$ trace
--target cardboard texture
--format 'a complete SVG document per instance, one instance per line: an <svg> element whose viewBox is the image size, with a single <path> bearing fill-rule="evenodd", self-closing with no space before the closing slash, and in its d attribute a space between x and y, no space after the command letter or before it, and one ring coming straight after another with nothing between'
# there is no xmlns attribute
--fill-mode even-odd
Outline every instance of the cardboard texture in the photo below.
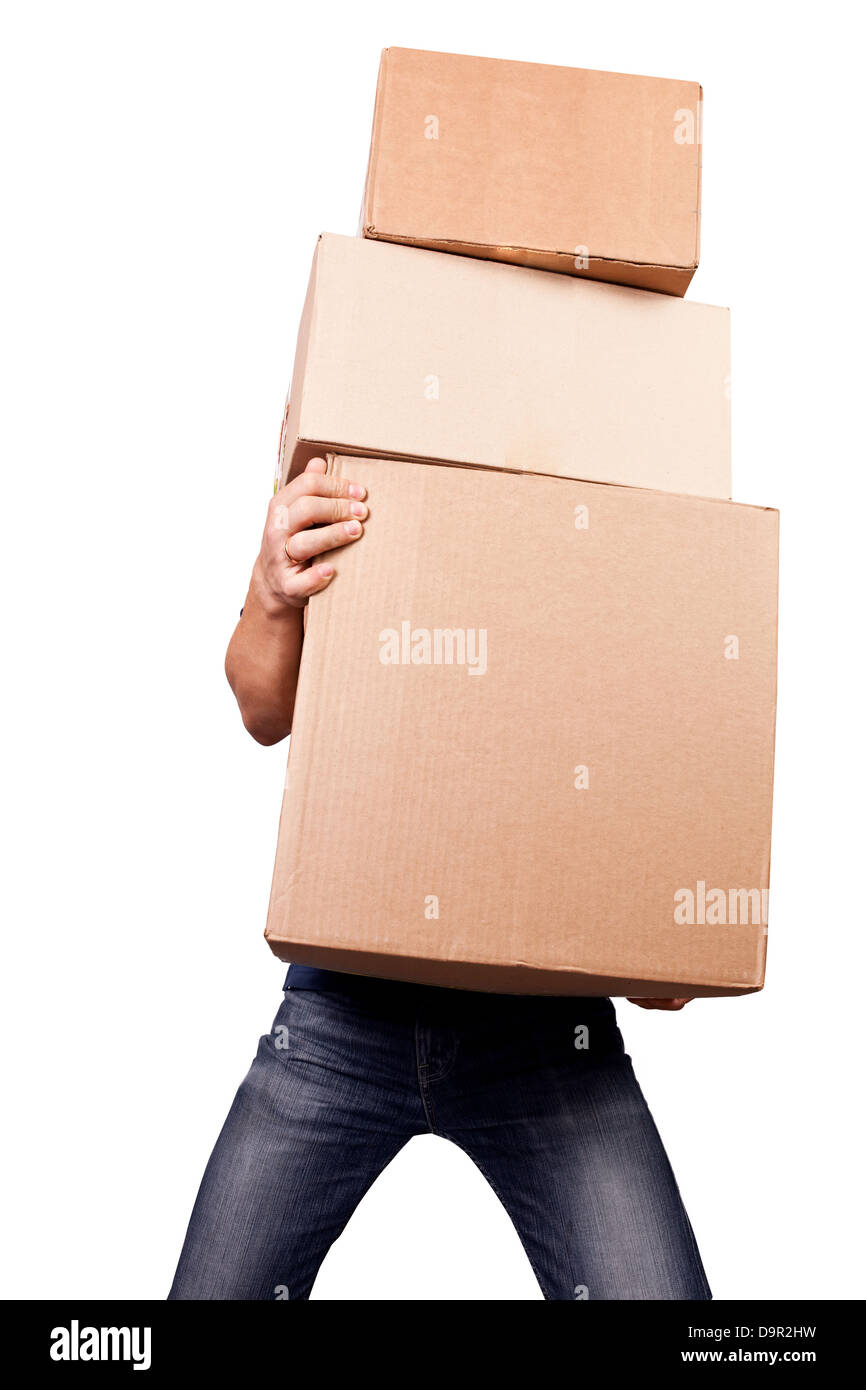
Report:
<svg viewBox="0 0 866 1390"><path fill-rule="evenodd" d="M397 48L382 52L362 221L364 236L497 260L683 296L698 264L701 160L701 89L698 83Z"/></svg>
<svg viewBox="0 0 866 1390"><path fill-rule="evenodd" d="M724 498L730 498L729 314L726 309L538 271L327 234L318 243L302 319L280 451L280 480L302 470L309 458L327 451L401 457L555 475Z"/></svg>
<svg viewBox="0 0 866 1390"><path fill-rule="evenodd" d="M539 994L722 995L755 991L764 981L775 710L778 513L752 506L536 475L346 456L329 458L329 468L368 486L370 515L363 540L336 554L337 578L310 603L267 929L271 949L284 959L372 975L483 990Z"/></svg>

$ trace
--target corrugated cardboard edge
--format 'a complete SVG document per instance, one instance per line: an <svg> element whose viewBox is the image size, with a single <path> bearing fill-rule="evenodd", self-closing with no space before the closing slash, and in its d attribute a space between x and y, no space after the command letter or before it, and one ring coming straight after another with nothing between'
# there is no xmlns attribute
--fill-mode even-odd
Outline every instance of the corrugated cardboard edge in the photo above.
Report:
<svg viewBox="0 0 866 1390"><path fill-rule="evenodd" d="M768 812L768 839L766 849L766 860L765 875L768 891L771 890L772 834L774 808L776 735L778 719L778 646L779 624L779 585L781 529L781 516L778 509L766 508L775 513L776 566L775 575L775 587L776 597L774 631L775 679L770 755L770 796ZM765 977L768 946L769 925L767 922L758 942L758 958L756 966L756 977L763 989Z"/></svg>
<svg viewBox="0 0 866 1390"><path fill-rule="evenodd" d="M398 230L378 227L376 216L376 181L378 166L377 126L387 80L391 48L384 48L381 53L374 108L360 231L365 238L502 262L646 290L683 298L698 267L700 238L699 232L702 159L698 158L695 192L696 199L695 248L693 265L670 266L621 260L590 255L587 266L579 269L575 266L575 252L549 248L514 246L492 246L456 240L418 238L402 234ZM696 84L701 102L703 94L701 84Z"/></svg>
<svg viewBox="0 0 866 1390"><path fill-rule="evenodd" d="M618 482L609 478L585 478L580 474L549 473L542 468L507 468L503 463L462 463L454 459L429 459L413 453L393 453L386 449L363 448L357 449L339 442L320 439L295 439L295 457L291 465L291 478L304 471L308 460L318 456L331 461L333 456L349 459L383 459L389 463L417 463L430 464L437 468L474 468L475 473L508 473L527 478L559 478L559 482L579 482L595 488L622 488L629 492L650 492L671 498L687 498L692 501L721 502L725 506L753 506L757 512L776 512L776 507L767 507L753 502L734 502L733 498L720 498L709 493L697 492L675 492L670 488L644 488L636 482Z"/></svg>
<svg viewBox="0 0 866 1390"><path fill-rule="evenodd" d="M321 234L317 239L298 331L290 385L285 404L280 436L275 483L275 491L306 466L307 460L317 452L314 448L299 465L297 452L302 427L303 383L310 346L314 337L319 271L319 261L322 238Z"/></svg>
<svg viewBox="0 0 866 1390"><path fill-rule="evenodd" d="M735 985L708 981L700 984L596 975L574 969L549 969L526 962L515 962L505 965L483 962L389 955L343 947L332 947L268 935L268 943L274 954L283 961L365 976L481 992L528 995L648 997L732 997L759 992L763 986L762 980Z"/></svg>
<svg viewBox="0 0 866 1390"><path fill-rule="evenodd" d="M404 453L398 453L370 445L353 446L338 440L318 440L298 438L294 440L293 457L289 460L288 473L283 475L285 481L303 472L309 459L333 453L349 457L378 459L499 473L508 473L523 476L557 478L563 481L615 487L646 492L661 492L667 495L689 497L730 503L733 499L729 496L722 497L712 494L678 493L670 489L655 489L617 480L588 478L578 474L565 474L524 467L510 467L503 463L476 463ZM284 441L282 449L287 450L288 444Z"/></svg>
<svg viewBox="0 0 866 1390"><path fill-rule="evenodd" d="M378 151L376 136L391 49L386 48L381 51L372 122L366 175L358 235L362 236L366 235L366 225L373 221L372 210L375 199L374 192L378 159Z"/></svg>
<svg viewBox="0 0 866 1390"><path fill-rule="evenodd" d="M700 259L702 205L703 145L702 141L703 121L702 117L704 96L702 84L698 84L698 99L701 116L700 126L701 138L697 147L698 151L696 182L695 192L696 198L694 268L697 269Z"/></svg>
<svg viewBox="0 0 866 1390"><path fill-rule="evenodd" d="M341 460L345 458L364 458L371 461L402 462L410 466L417 465L470 469L482 473L507 473L519 476L553 478L564 483L574 482L591 487L613 488L634 493L641 493L663 498L677 498L689 502L705 502L739 509L773 513L778 518L780 514L778 508L763 504L741 502L713 495L704 495L589 478L565 476L537 470L513 469L493 465L457 463L447 460L392 454L366 449L352 449L318 444L314 446L326 462L327 472L338 475L342 473Z"/></svg>
<svg viewBox="0 0 866 1390"><path fill-rule="evenodd" d="M683 298L698 266L674 267L623 261L593 256L587 257L587 266L576 270L574 253L546 249L511 246L495 247L474 243L413 237L383 230L368 222L365 215L364 238L504 263L618 285Z"/></svg>

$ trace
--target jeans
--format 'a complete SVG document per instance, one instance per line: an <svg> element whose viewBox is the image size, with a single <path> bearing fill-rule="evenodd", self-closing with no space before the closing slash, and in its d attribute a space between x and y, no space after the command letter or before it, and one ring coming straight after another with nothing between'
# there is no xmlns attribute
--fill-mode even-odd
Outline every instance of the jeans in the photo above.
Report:
<svg viewBox="0 0 866 1390"><path fill-rule="evenodd" d="M627 1056L610 1000L492 995L367 981L364 991L289 989L237 1095L205 1171L169 1297L180 1300L306 1300L326 1254L372 1183L412 1136L433 1132L451 1141L471 1157L503 1204L516 1229L546 1300L705 1300L711 1297L696 1242L662 1143Z"/></svg>

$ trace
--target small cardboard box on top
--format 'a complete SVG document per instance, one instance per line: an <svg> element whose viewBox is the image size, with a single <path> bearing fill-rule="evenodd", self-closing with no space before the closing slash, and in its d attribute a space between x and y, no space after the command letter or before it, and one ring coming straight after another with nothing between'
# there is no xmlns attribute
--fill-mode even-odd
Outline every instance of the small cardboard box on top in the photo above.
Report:
<svg viewBox="0 0 866 1390"><path fill-rule="evenodd" d="M730 333L728 309L535 270L327 234L319 239L301 322L280 451L280 480L284 482L317 453L360 453L545 474L721 498L730 498Z"/></svg>
<svg viewBox="0 0 866 1390"><path fill-rule="evenodd" d="M698 265L699 250L702 99L698 83L391 47L382 52L362 221L364 236L576 275L682 296Z"/></svg>
<svg viewBox="0 0 866 1390"><path fill-rule="evenodd" d="M368 975L504 993L639 996L738 995L762 988L766 947L775 710L778 513L766 508L567 478L380 458L329 456L328 469L367 486L370 512L363 539L336 554L336 577L310 601L266 934L280 958Z"/></svg>

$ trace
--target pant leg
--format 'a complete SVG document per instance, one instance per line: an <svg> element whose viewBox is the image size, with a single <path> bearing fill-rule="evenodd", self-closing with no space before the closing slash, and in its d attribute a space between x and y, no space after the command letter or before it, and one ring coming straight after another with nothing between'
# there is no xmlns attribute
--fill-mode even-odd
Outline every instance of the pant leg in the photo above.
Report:
<svg viewBox="0 0 866 1390"><path fill-rule="evenodd" d="M307 1299L322 1260L372 1182L413 1134L426 1128L417 1085L412 1026L401 1018L355 1007L350 999L315 991L288 990L271 1032L260 1040L255 1059L236 1096L202 1180L169 1298L175 1300Z"/></svg>
<svg viewBox="0 0 866 1390"><path fill-rule="evenodd" d="M609 1000L504 1000L486 1010L480 1026L465 1018L452 1025L453 1065L429 1090L438 1131L465 1150L484 1174L510 1214L546 1299L671 1300L711 1298L696 1242L666 1153L622 1042Z"/></svg>

